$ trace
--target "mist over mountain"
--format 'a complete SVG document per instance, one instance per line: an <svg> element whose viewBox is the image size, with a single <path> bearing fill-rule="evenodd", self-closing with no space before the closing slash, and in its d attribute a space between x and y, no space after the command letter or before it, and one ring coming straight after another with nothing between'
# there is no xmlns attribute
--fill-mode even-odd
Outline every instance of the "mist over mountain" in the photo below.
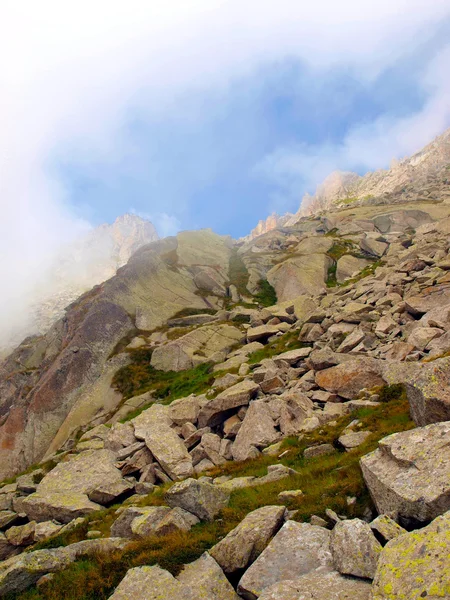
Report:
<svg viewBox="0 0 450 600"><path fill-rule="evenodd" d="M96 285L112 277L121 266L125 265L134 252L144 245L160 239L152 223L136 215L126 214L118 217L113 224L103 224L91 230L66 246L61 246L49 263L44 265L41 272L33 274L35 283L22 293L21 287L17 290L21 297L16 299L20 310L16 311L12 305L0 315L0 351L4 354L22 341L25 336L45 333L53 323L63 315L66 307L73 302L76 298Z"/></svg>

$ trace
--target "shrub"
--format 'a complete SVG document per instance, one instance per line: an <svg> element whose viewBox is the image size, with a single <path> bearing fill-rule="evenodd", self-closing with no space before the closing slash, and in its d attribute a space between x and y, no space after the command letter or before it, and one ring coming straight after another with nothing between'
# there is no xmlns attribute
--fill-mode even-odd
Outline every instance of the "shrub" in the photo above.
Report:
<svg viewBox="0 0 450 600"><path fill-rule="evenodd" d="M267 280L261 279L258 283L259 291L254 297L255 301L264 306L274 306L278 301L276 292L274 288Z"/></svg>

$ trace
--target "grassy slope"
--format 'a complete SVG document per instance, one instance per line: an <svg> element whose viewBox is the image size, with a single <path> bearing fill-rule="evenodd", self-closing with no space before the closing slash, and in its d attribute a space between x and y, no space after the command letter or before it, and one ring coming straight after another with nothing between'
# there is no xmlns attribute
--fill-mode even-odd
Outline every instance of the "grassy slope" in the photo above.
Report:
<svg viewBox="0 0 450 600"><path fill-rule="evenodd" d="M215 522L198 524L188 533L173 534L160 539L152 537L136 542L125 552L118 553L113 556L78 561L40 588L10 597L19 600L100 600L107 599L128 569L134 566L157 563L174 573L178 572L183 564L194 560L240 522L247 513L267 504L280 504L277 497L280 491L291 489L301 489L305 494L289 504L288 508L299 510L295 518L300 521L309 519L311 514L323 515L327 507L350 517L360 516L371 503L359 466L359 458L376 448L378 440L394 432L407 430L415 426L409 416L409 407L404 393L395 387L382 395L388 401L373 409L362 409L357 413L338 419L336 425L330 425L309 434L300 440L293 438L286 439L283 444L287 452L281 460L271 457L264 457L243 463L229 463L212 471L213 476L228 474L235 476L265 474L268 465L280 462L299 471L299 475L270 484L234 491L229 505ZM341 452L337 449L334 454L304 461L302 455L305 448L315 443L335 443L343 428L356 417L362 422L362 429L374 432L363 445L351 452ZM83 539L89 528L99 529L107 536L111 524L116 517L113 508L91 516L89 522L65 537L60 536L39 546L47 547L71 543ZM142 498L142 505L156 505L164 503L163 493L167 486L152 495ZM355 505L348 506L346 500L347 496L357 497Z"/></svg>

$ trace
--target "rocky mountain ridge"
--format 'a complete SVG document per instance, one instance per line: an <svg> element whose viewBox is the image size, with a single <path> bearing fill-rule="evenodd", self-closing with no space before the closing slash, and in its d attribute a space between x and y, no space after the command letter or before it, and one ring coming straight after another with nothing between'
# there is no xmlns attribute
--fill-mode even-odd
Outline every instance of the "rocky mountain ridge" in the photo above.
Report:
<svg viewBox="0 0 450 600"><path fill-rule="evenodd" d="M274 214L259 222L257 226L245 239L250 240L271 230L282 226L293 227L302 217L316 215L323 211L328 211L348 207L383 203L387 205L424 200L450 201L450 194L448 188L450 156L450 128L422 149L411 156L400 160L393 159L388 170L382 169L361 176L352 172L334 171L319 185L313 195L305 194L296 213L281 216Z"/></svg>

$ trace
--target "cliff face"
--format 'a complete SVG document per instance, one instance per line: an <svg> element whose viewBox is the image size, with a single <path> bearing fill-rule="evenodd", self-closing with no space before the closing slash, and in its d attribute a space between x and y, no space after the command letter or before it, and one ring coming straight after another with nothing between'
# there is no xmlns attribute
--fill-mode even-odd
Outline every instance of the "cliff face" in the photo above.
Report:
<svg viewBox="0 0 450 600"><path fill-rule="evenodd" d="M25 336L45 333L55 321L63 316L65 308L83 293L113 276L141 246L157 240L158 235L152 223L134 215L126 214L117 218L113 225L103 224L72 244L62 249L51 270L42 274L41 282L31 293L33 300L29 308L29 318L24 320L18 327L4 328L0 334L0 350L5 352L18 344Z"/></svg>

